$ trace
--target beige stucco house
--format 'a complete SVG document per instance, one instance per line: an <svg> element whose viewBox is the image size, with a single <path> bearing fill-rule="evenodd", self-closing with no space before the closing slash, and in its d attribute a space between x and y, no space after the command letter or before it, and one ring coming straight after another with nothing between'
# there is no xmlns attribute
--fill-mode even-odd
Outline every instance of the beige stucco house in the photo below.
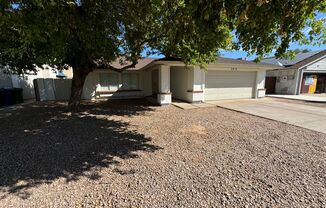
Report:
<svg viewBox="0 0 326 208"><path fill-rule="evenodd" d="M257 63L250 61L229 59L227 58L219 58L213 63L208 64L207 69L201 69L197 66L187 66L178 59L170 59L166 58L160 59L145 58L140 60L136 66L121 73L105 70L97 70L89 74L86 79L83 91L83 99L118 98L134 98L149 97L155 100L161 105L171 103L173 98L189 102L201 102L225 99L257 98L265 96L265 80L266 70L275 69L275 65L261 63Z"/></svg>

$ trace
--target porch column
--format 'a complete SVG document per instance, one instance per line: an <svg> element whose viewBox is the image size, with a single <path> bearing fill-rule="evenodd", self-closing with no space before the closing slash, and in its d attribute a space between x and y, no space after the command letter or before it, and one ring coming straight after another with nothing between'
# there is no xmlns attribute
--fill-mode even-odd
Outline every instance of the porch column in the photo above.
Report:
<svg viewBox="0 0 326 208"><path fill-rule="evenodd" d="M188 88L187 94L188 96L188 101L193 102L204 102L204 98L205 80L205 71L198 66L194 66L189 72L190 72Z"/></svg>
<svg viewBox="0 0 326 208"><path fill-rule="evenodd" d="M256 98L260 98L265 97L265 83L266 71L264 70L259 70L261 71L257 71L256 80L256 92L254 97Z"/></svg>
<svg viewBox="0 0 326 208"><path fill-rule="evenodd" d="M159 85L158 90L159 88L159 92L157 95L157 100L160 105L171 104L172 100L172 98L170 88L170 66L164 65L160 65L158 69L158 79Z"/></svg>

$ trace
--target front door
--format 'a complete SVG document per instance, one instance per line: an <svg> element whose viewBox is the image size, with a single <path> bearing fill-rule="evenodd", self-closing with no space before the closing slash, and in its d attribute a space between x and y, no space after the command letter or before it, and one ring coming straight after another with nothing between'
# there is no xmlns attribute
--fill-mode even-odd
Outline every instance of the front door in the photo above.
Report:
<svg viewBox="0 0 326 208"><path fill-rule="evenodd" d="M266 77L265 83L266 93L267 94L275 94L275 93L276 77Z"/></svg>
<svg viewBox="0 0 326 208"><path fill-rule="evenodd" d="M320 76L319 74L317 80L316 93L325 93L326 91L326 75L322 74Z"/></svg>
<svg viewBox="0 0 326 208"><path fill-rule="evenodd" d="M301 92L299 93L308 93L309 89L309 86L306 82L307 77L308 76L304 75L302 81L301 88Z"/></svg>

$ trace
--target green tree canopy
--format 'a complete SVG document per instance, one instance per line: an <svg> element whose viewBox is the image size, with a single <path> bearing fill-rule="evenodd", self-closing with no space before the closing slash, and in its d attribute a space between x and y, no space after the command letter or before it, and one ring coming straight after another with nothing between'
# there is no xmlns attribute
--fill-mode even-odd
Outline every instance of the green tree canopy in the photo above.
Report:
<svg viewBox="0 0 326 208"><path fill-rule="evenodd" d="M325 19L316 19L316 14L325 12L326 4L325 0L243 0L239 1L231 0L105 0L101 1L89 0L15 0L1 0L0 5L0 63L18 72L34 69L35 65L49 64L61 67L65 65L72 65L74 75L73 80L70 107L76 108L80 101L83 84L88 73L97 68L108 68L113 70L120 71L135 65L145 48L150 53L156 53L171 57L178 57L188 64L197 64L202 66L215 59L220 49L237 49L241 48L251 54L257 54L260 58L276 49L276 56L281 57L285 55L290 43L295 42L310 44L326 44ZM132 62L121 69L113 68L109 63L119 57L123 57Z"/></svg>
<svg viewBox="0 0 326 208"><path fill-rule="evenodd" d="M296 54L303 53L307 53L311 51L312 50L305 48L307 49L295 49L292 51Z"/></svg>

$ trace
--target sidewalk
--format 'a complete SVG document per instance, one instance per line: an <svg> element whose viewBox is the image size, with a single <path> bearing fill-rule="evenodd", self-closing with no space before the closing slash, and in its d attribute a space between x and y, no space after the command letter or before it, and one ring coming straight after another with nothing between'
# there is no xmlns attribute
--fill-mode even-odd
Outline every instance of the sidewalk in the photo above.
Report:
<svg viewBox="0 0 326 208"><path fill-rule="evenodd" d="M310 102L326 103L326 94L315 94L307 95L309 94L305 94L301 95L266 95L266 97L270 97L286 99L298 100Z"/></svg>

